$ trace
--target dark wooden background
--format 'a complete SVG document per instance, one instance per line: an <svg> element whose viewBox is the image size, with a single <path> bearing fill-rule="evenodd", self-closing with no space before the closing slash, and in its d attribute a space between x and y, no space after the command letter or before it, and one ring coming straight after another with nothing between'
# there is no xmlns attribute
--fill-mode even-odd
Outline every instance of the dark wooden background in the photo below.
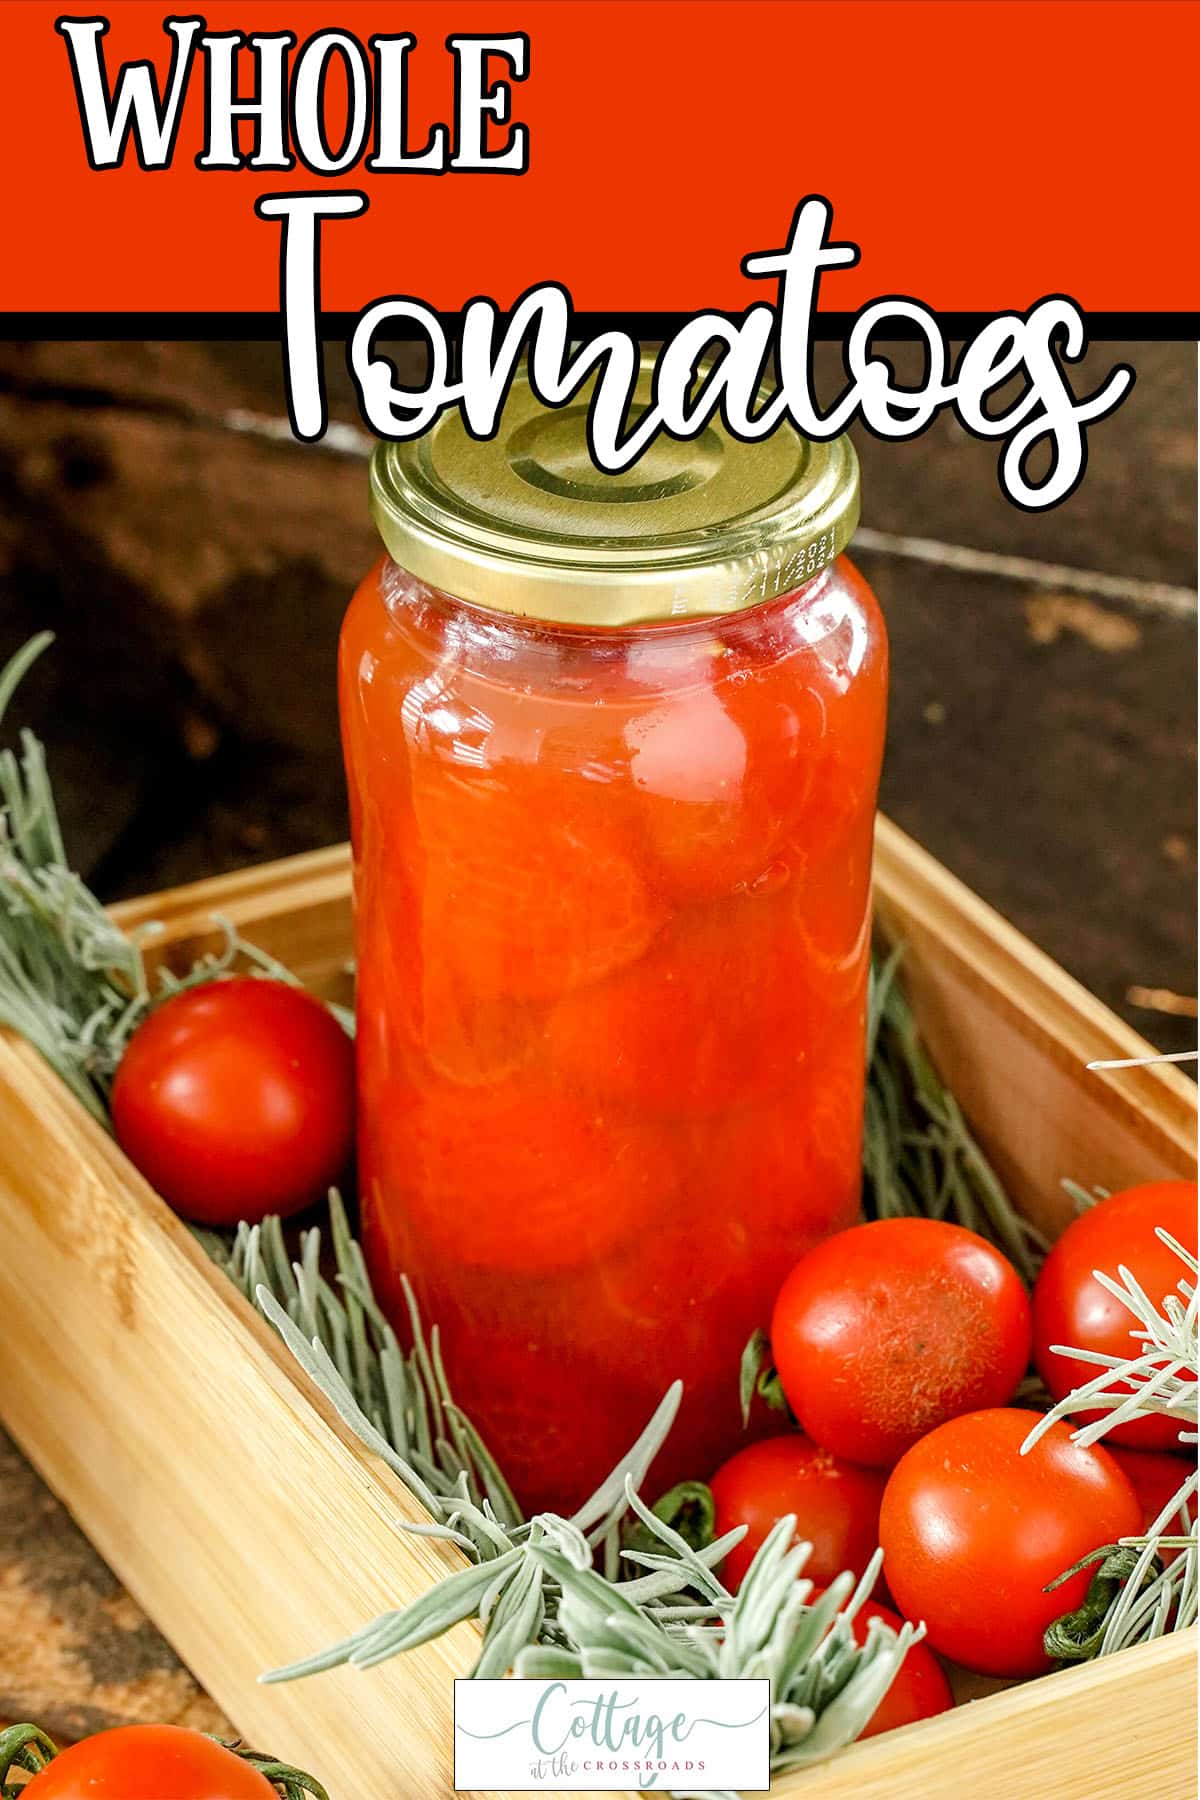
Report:
<svg viewBox="0 0 1200 1800"><path fill-rule="evenodd" d="M59 644L32 676L17 713L46 739L73 858L105 898L116 898L336 841L346 830L332 675L337 627L352 586L377 554L349 388L337 350L330 356L331 405L345 431L326 447L298 447L286 436L278 347L243 344L29 344L0 346L0 661L37 628L52 627ZM1093 349L1078 378L1095 386L1115 359L1133 361L1138 384L1119 412L1093 432L1089 471L1074 497L1048 515L1021 514L999 494L995 451L943 420L911 446L862 441L865 539L856 555L887 612L894 666L884 808L1020 927L1165 1049L1195 1045L1194 1020L1137 1003L1147 988L1195 996L1196 459L1195 347L1150 344ZM65 1737L131 1716L211 1721L212 1709L13 1450L0 1440L0 1718L34 1716ZM1028 559L1015 569L995 566L996 555Z"/></svg>

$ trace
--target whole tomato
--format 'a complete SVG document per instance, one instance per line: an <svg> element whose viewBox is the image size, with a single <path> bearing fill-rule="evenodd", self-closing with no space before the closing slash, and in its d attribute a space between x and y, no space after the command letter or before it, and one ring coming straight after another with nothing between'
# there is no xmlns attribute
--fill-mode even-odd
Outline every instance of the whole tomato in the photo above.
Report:
<svg viewBox="0 0 1200 1800"><path fill-rule="evenodd" d="M1131 1334L1140 1328L1134 1315L1094 1277L1097 1269L1117 1280L1120 1265L1128 1269L1156 1308L1189 1273L1179 1259L1155 1234L1160 1226L1194 1255L1197 1249L1197 1185L1186 1181L1162 1181L1138 1185L1111 1195L1080 1215L1054 1245L1034 1288L1034 1357L1046 1386L1057 1401L1101 1372L1096 1366L1056 1352L1057 1345L1124 1358L1138 1354L1141 1346ZM1111 1442L1144 1449L1175 1448L1187 1421L1157 1415L1117 1426L1106 1436ZM1071 1415L1076 1427L1100 1415L1092 1411Z"/></svg>
<svg viewBox="0 0 1200 1800"><path fill-rule="evenodd" d="M910 1646L892 1683L860 1737L865 1739L938 1714L953 1708L954 1700L948 1680L936 1657L923 1641ZM858 1644L866 1644L871 1619L877 1619L898 1632L905 1621L888 1607L873 1601L866 1601L858 1607L850 1627Z"/></svg>
<svg viewBox="0 0 1200 1800"><path fill-rule="evenodd" d="M773 1356L788 1401L805 1433L838 1456L873 1466L890 1466L927 1432L956 1415L1009 1401L1027 1367L1030 1348L1030 1307L1020 1277L1005 1257L981 1237L956 1225L926 1218L869 1222L831 1237L800 1259L777 1296L770 1333Z"/></svg>
<svg viewBox="0 0 1200 1800"><path fill-rule="evenodd" d="M618 1244L635 1241L645 1218L667 1213L679 1178L671 1143L662 1131L565 1092L534 1073L466 1089L447 1082L381 1085L364 1134L364 1164L375 1158L377 1138L384 1167L395 1172L391 1193L416 1231L454 1262L528 1276L578 1265L594 1266Z"/></svg>
<svg viewBox="0 0 1200 1800"><path fill-rule="evenodd" d="M766 879L790 830L802 831L817 749L827 725L826 708L816 690L799 685L787 662L774 666L742 645L723 644L715 631L711 642L693 647L697 679L637 711L625 728L637 818L658 882L676 902L691 904L720 899Z"/></svg>
<svg viewBox="0 0 1200 1800"><path fill-rule="evenodd" d="M279 1800L277 1791L260 1772L222 1745L196 1731L169 1725L133 1725L99 1733L63 1751L21 1791L32 1800Z"/></svg>
<svg viewBox="0 0 1200 1800"><path fill-rule="evenodd" d="M794 1093L808 1077L804 1047L814 1010L821 1016L820 980L798 937L787 893L684 909L664 926L643 956L588 987L571 991L549 1012L544 1043L550 1060L580 1092L602 1096L611 1104L642 1114L711 1117Z"/></svg>
<svg viewBox="0 0 1200 1800"><path fill-rule="evenodd" d="M446 755L445 761L419 756L410 770L414 826L420 842L424 868L417 942L425 965L441 964L462 989L480 1001L545 1002L596 983L637 960L654 938L667 913L638 870L619 819L612 818L608 786L555 779L553 770L516 763L475 769ZM427 714L420 723L423 733L437 728Z"/></svg>
<svg viewBox="0 0 1200 1800"><path fill-rule="evenodd" d="M953 1419L926 1436L901 1459L887 1483L881 1508L880 1535L890 1593L906 1617L926 1624L930 1647L977 1672L1014 1679L1039 1674L1050 1666L1041 1641L1049 1623L1082 1603L1091 1576L1086 1569L1048 1595L1044 1587L1094 1549L1141 1531L1143 1510L1130 1482L1106 1451L1076 1445L1066 1424L1054 1424L1024 1457L1020 1450L1034 1422L1030 1412L994 1408Z"/></svg>
<svg viewBox="0 0 1200 1800"><path fill-rule="evenodd" d="M303 991L281 981L240 977L218 980L174 996L155 1009L134 1033L116 1074L111 1101L114 1131L123 1150L161 1196L187 1219L214 1226L257 1221L268 1213L291 1214L314 1202L343 1175L352 1153L354 1128L354 1056L351 1042L328 1008Z"/></svg>
<svg viewBox="0 0 1200 1800"><path fill-rule="evenodd" d="M825 1587L845 1569L860 1577L877 1547L879 1513L886 1475L842 1461L797 1432L762 1440L737 1453L716 1472L710 1484L716 1511L714 1531L719 1536L743 1523L749 1527L745 1538L726 1555L719 1572L731 1592L736 1592L755 1554L777 1521L788 1514L797 1515L797 1541L809 1541L813 1547L804 1575Z"/></svg>

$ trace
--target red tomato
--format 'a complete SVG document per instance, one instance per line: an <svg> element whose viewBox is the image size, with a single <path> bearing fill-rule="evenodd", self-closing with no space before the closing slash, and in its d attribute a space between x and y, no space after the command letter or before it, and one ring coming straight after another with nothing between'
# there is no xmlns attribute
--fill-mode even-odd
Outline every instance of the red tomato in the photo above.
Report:
<svg viewBox="0 0 1200 1800"><path fill-rule="evenodd" d="M721 1579L736 1593L754 1555L780 1517L794 1512L798 1520L796 1541L811 1541L812 1552L804 1574L824 1587L845 1569L860 1577L877 1547L879 1512L886 1476L842 1461L797 1432L761 1440L736 1454L717 1471L710 1484L716 1508L715 1532L718 1536L744 1523L749 1527L745 1538L728 1553L721 1567Z"/></svg>
<svg viewBox="0 0 1200 1800"><path fill-rule="evenodd" d="M771 1330L772 1353L787 1399L805 1432L836 1455L874 1466L889 1466L926 1433L954 1415L1007 1402L1028 1366L1031 1309L1019 1276L1002 1254L974 1233L949 1223L924 1219L897 1219L856 1226L815 1247L794 1268L777 1296Z"/></svg>
<svg viewBox="0 0 1200 1800"><path fill-rule="evenodd" d="M858 1014L843 1014L816 1054L811 1076L800 1094L737 1108L697 1122L691 1135L694 1191L724 1197L737 1194L736 1222L753 1221L755 1238L769 1243L776 1273L771 1292L776 1292L780 1273L824 1238L852 1227L860 1217L864 1043L864 1031Z"/></svg>
<svg viewBox="0 0 1200 1800"><path fill-rule="evenodd" d="M1156 1307L1188 1273L1178 1257L1154 1235L1161 1226L1194 1255L1197 1249L1197 1185L1182 1181L1162 1181L1133 1186L1097 1203L1073 1222L1052 1249L1034 1289L1034 1355L1044 1382L1057 1401L1101 1372L1096 1366L1054 1352L1054 1344L1125 1358L1138 1353L1140 1345L1130 1334L1140 1328L1133 1314L1094 1279L1096 1269L1116 1279L1119 1264L1127 1267ZM1187 1421L1155 1416L1116 1427L1107 1437L1113 1442L1150 1450L1175 1447ZM1075 1427L1100 1415L1088 1412L1071 1415Z"/></svg>
<svg viewBox="0 0 1200 1800"><path fill-rule="evenodd" d="M545 1041L552 1064L581 1088L635 1110L679 1114L715 1114L782 1093L799 1095L805 1090L815 1015L824 1016L825 998L815 999L811 961L800 948L791 911L778 898L740 898L683 911L666 927L644 956L585 990L568 994L549 1016Z"/></svg>
<svg viewBox="0 0 1200 1800"><path fill-rule="evenodd" d="M545 1001L588 985L636 960L653 940L665 916L635 865L624 834L586 784L579 790L515 763L481 773L418 763L413 784L414 817L425 862L419 939L426 964L444 963L446 972L477 1000Z"/></svg>
<svg viewBox="0 0 1200 1800"><path fill-rule="evenodd" d="M364 1138L363 1165L380 1160L397 1173L389 1192L403 1207L409 1227L460 1264L531 1274L592 1262L621 1242L635 1238L646 1218L667 1209L679 1178L669 1142L653 1128L561 1092L545 1081L521 1077L471 1089L433 1081L418 1089L395 1084L381 1088Z"/></svg>
<svg viewBox="0 0 1200 1800"><path fill-rule="evenodd" d="M1091 1578L1085 1569L1051 1594L1044 1587L1095 1548L1140 1531L1143 1511L1130 1482L1106 1451L1076 1445L1066 1424L1055 1424L1024 1457L1020 1450L1035 1420L1026 1410L993 1408L953 1419L923 1438L900 1461L888 1481L881 1508L880 1537L890 1592L906 1617L925 1623L932 1648L979 1673L1012 1678L1037 1675L1051 1666L1041 1644L1045 1630L1057 1617L1080 1606Z"/></svg>
<svg viewBox="0 0 1200 1800"><path fill-rule="evenodd" d="M1109 1452L1132 1484L1142 1506L1144 1515L1143 1528L1147 1531L1154 1525L1195 1466L1195 1457L1187 1458L1173 1453L1113 1448ZM1165 1535L1183 1535L1187 1528L1182 1516L1178 1514L1168 1518L1162 1530ZM1165 1563L1173 1562L1180 1552L1176 1550L1164 1550L1161 1554ZM1197 1498L1193 1495L1189 1510L1194 1514L1197 1508Z"/></svg>
<svg viewBox="0 0 1200 1800"><path fill-rule="evenodd" d="M825 707L818 692L797 682L793 667L749 670L746 657L714 641L703 658L703 676L691 691L674 689L661 703L632 718L626 729L631 774L644 833L658 881L678 900L688 904L717 899L767 879L790 824L802 820L817 746L825 727ZM791 867L783 867L777 879L787 880Z"/></svg>
<svg viewBox="0 0 1200 1800"><path fill-rule="evenodd" d="M866 1738L936 1715L952 1708L955 1702L948 1680L936 1657L923 1640L909 1648L895 1678L860 1737ZM900 1616L885 1606L869 1600L859 1606L850 1626L857 1642L862 1646L867 1641L869 1622L874 1617L898 1632L905 1623Z"/></svg>
<svg viewBox="0 0 1200 1800"><path fill-rule="evenodd" d="M267 1778L225 1747L196 1731L169 1725L134 1725L102 1732L63 1751L21 1791L32 1800L278 1800L277 1792Z"/></svg>
<svg viewBox="0 0 1200 1800"><path fill-rule="evenodd" d="M354 1055L351 1041L328 1009L309 994L283 982L241 977L216 981L173 997L154 1010L135 1032L118 1069L112 1095L113 1124L118 1143L149 1182L182 1216L209 1225L230 1225L270 1213L291 1214L315 1201L342 1176L351 1157L354 1129Z"/></svg>

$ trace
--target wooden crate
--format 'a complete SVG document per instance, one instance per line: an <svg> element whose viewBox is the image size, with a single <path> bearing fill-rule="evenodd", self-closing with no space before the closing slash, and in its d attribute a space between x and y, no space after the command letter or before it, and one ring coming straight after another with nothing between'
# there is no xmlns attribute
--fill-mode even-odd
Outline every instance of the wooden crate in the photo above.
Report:
<svg viewBox="0 0 1200 1800"><path fill-rule="evenodd" d="M368 1673L342 1669L293 1686L257 1686L259 1672L341 1637L379 1610L411 1599L456 1558L445 1546L396 1532L394 1517L417 1517L414 1501L349 1435L261 1319L209 1263L190 1235L27 1046L0 1035L0 1415L137 1599L248 1738L324 1775L336 1800L434 1800L450 1791L451 1679L468 1669L478 1639L472 1625ZM879 824L876 905L888 930L908 943L907 980L928 1042L1023 1207L1051 1232L1067 1220L1060 1176L1109 1185L1193 1173L1197 1098L1191 1082L1170 1066L1088 1075L1085 1060L1148 1053L1142 1041L894 827ZM939 1718L857 1746L775 1790L810 1800L941 1800L967 1793L1010 1800L1184 1800L1195 1793L1193 1633L985 1697ZM190 963L218 911L327 995L343 989L350 948L350 864L340 847L117 908L121 924L163 920L163 954Z"/></svg>

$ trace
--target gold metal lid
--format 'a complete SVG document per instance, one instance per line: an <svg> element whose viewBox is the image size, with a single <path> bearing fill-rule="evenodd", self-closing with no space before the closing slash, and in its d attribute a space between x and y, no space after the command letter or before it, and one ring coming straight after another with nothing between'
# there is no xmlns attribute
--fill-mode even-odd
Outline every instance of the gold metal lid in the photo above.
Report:
<svg viewBox="0 0 1200 1800"><path fill-rule="evenodd" d="M458 411L447 412L425 436L401 443L381 442L373 454L370 473L372 513L393 561L433 588L478 605L542 620L602 628L737 611L796 588L843 552L859 517L858 461L847 438L814 444L786 425L758 443L741 442L715 420L693 442L660 435L634 467L615 476L599 472L591 461L586 440L587 390L564 408L548 409L522 380L513 383L495 439L481 443L469 435ZM644 364L635 397L635 412L651 403L651 366Z"/></svg>

